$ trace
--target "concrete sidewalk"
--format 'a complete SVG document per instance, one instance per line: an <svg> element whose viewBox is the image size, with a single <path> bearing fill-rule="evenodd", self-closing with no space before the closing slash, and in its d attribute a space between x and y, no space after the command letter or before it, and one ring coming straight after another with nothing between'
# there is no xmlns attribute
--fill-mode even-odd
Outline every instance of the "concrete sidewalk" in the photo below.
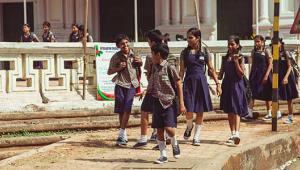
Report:
<svg viewBox="0 0 300 170"><path fill-rule="evenodd" d="M115 146L115 141L118 131L117 129L104 130L77 135L58 144L50 145L47 148L32 154L17 156L11 160L4 160L0 161L1 169L39 169L43 170L50 169L65 169L69 170L78 169L222 169L244 169L261 168L268 169L275 168L286 161L300 153L299 145L300 141L300 117L296 115L296 122L292 125L284 125L283 120L279 120L278 133L271 133L271 123L258 120L241 124L241 144L236 147L226 145L225 142L229 136L229 129L227 121L214 121L206 122L201 135L201 146L197 147L191 145L191 141L184 141L182 136L185 129L185 124L179 124L177 131L177 136L180 143L181 155L181 159L173 159L171 146L167 146L169 162L165 164L159 165L152 163L159 157L159 151L151 150L156 144L151 142L145 149L133 149L132 147L135 143L140 131L139 128L131 128L127 130L129 141L128 146L121 148Z"/></svg>

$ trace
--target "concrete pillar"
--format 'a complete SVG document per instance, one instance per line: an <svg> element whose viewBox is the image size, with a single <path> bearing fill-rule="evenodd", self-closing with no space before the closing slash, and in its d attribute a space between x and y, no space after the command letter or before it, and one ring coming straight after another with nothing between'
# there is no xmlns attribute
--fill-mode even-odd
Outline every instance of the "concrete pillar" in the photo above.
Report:
<svg viewBox="0 0 300 170"><path fill-rule="evenodd" d="M99 7L100 9L99 5L99 1L97 0L93 0L92 2L92 6L91 8L93 17L92 20L92 28L94 29L90 31L94 31L92 33L92 35L94 39L95 42L100 41L99 36L100 38L100 22L99 18L100 12ZM101 17L100 18L101 20Z"/></svg>
<svg viewBox="0 0 300 170"><path fill-rule="evenodd" d="M84 1L82 0L75 0L75 7L76 5L75 14L76 14L75 17L76 23L80 25L83 24L84 24Z"/></svg>
<svg viewBox="0 0 300 170"><path fill-rule="evenodd" d="M75 4L74 0L65 0L65 4L64 9L65 7L64 11L65 10L66 19L65 23L66 29L70 29L72 24L75 23L75 14L74 16L75 7L74 9Z"/></svg>
<svg viewBox="0 0 300 170"><path fill-rule="evenodd" d="M260 0L259 3L258 9L259 11L259 25L267 25L271 24L269 20L269 5L268 0Z"/></svg>
<svg viewBox="0 0 300 170"><path fill-rule="evenodd" d="M201 20L203 24L210 24L211 22L212 13L211 15L212 9L212 1L210 0L203 0L201 1L200 12L201 16Z"/></svg>
<svg viewBox="0 0 300 170"><path fill-rule="evenodd" d="M161 12L161 25L169 25L170 23L170 0L162 0L161 3L161 8L162 6L161 10L162 14Z"/></svg>
<svg viewBox="0 0 300 170"><path fill-rule="evenodd" d="M180 9L180 0L172 0L172 24L175 25L179 25L180 23L180 18L181 14Z"/></svg>

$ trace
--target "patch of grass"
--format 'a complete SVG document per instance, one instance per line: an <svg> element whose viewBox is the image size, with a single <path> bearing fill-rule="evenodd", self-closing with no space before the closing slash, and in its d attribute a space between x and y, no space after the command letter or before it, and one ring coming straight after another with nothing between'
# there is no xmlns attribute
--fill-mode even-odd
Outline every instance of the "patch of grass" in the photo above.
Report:
<svg viewBox="0 0 300 170"><path fill-rule="evenodd" d="M22 131L7 133L0 133L0 138L6 138L23 137L36 137L45 136L60 135L73 134L77 132L79 132L79 130L68 130L52 131L36 132L30 132L26 130L20 130Z"/></svg>

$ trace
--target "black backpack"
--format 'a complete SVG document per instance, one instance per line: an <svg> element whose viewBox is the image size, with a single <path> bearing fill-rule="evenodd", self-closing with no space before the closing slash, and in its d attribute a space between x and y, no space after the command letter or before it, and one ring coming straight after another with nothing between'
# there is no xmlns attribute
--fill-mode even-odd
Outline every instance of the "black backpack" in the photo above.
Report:
<svg viewBox="0 0 300 170"><path fill-rule="evenodd" d="M168 63L167 69L168 77L170 81L172 87L175 93L175 98L173 102L173 104L174 104L177 111L177 117L180 116L181 112L180 114L179 103L180 105L179 100L178 93L176 83L173 78L171 73L171 69L170 68L171 64Z"/></svg>

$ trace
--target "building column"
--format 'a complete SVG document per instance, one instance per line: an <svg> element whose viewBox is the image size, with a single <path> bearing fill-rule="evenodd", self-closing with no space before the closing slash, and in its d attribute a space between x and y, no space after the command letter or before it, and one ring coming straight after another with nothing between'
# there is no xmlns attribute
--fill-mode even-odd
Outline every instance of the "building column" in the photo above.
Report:
<svg viewBox="0 0 300 170"><path fill-rule="evenodd" d="M70 26L74 23L75 19L74 11L76 10L74 8L75 4L73 3L76 3L72 0L66 0L65 3L65 7L64 5L65 9L66 20L65 23L65 29L68 29L72 27Z"/></svg>
<svg viewBox="0 0 300 170"><path fill-rule="evenodd" d="M180 10L180 0L172 0L172 24L175 25L179 25L180 23L180 13L181 15Z"/></svg>
<svg viewBox="0 0 300 170"><path fill-rule="evenodd" d="M161 15L161 25L169 25L170 23L170 0L162 0L161 3L161 8L162 6L161 10L162 14Z"/></svg>
<svg viewBox="0 0 300 170"><path fill-rule="evenodd" d="M93 26L93 18L96 16L92 15L92 13L94 10L92 5L92 1L90 0L88 3L88 23L87 27L90 33L92 34L94 29ZM94 35L95 34L91 35L94 36Z"/></svg>
<svg viewBox="0 0 300 170"><path fill-rule="evenodd" d="M269 5L268 0L260 0L259 3L258 9L259 11L259 15L258 17L260 26L261 25L267 25L271 24L269 20Z"/></svg>
<svg viewBox="0 0 300 170"><path fill-rule="evenodd" d="M93 30L91 31L93 31L93 35L92 35L94 39L95 42L99 42L100 41L99 36L100 38L100 19L102 19L97 16L100 16L99 2L98 0L96 1L92 1L92 7L91 7L93 19L92 22L93 22L92 26Z"/></svg>
<svg viewBox="0 0 300 170"><path fill-rule="evenodd" d="M84 24L84 11L83 13L84 7L84 1L81 1L75 0L75 9L76 7L75 13L75 17L76 23L80 25L83 24Z"/></svg>
<svg viewBox="0 0 300 170"><path fill-rule="evenodd" d="M201 3L200 10L201 18L201 22L204 24L210 24L211 22L212 2L211 0L202 0Z"/></svg>

